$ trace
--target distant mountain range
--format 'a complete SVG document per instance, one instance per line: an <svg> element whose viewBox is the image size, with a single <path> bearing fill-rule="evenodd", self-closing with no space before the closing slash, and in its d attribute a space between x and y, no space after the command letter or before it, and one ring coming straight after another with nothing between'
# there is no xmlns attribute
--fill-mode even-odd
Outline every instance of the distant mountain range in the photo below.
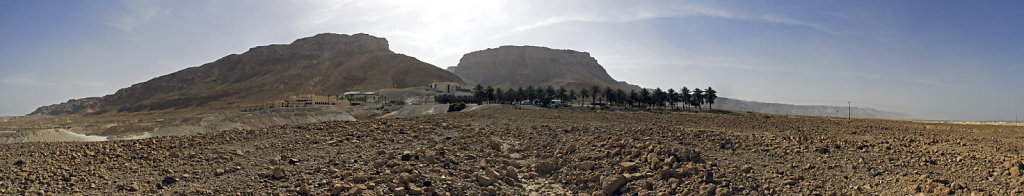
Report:
<svg viewBox="0 0 1024 196"><path fill-rule="evenodd" d="M905 113L883 111L871 108L855 107L851 108L839 106L798 105L775 103L768 103L753 101L747 101L721 97L715 100L714 108L738 111L746 111L763 113L792 115L821 116L846 117L851 114L856 118L877 118L900 119L907 119L912 118L909 114Z"/></svg>
<svg viewBox="0 0 1024 196"><path fill-rule="evenodd" d="M616 80L587 52L532 46L504 46L464 54L457 66L450 67L446 71L408 56L390 51L387 40L365 34L345 35L325 33L300 39L289 44L261 46L253 48L242 54L233 54L201 66L188 68L122 89L111 95L70 100L64 103L40 107L29 115L105 114L179 110L221 110L234 108L239 105L263 103L293 95L311 93L323 95L355 90L369 90L426 86L433 82L450 82L486 85L503 88L552 86L579 89L597 86L639 91L642 87ZM845 108L829 106L806 106L758 102L720 98L716 101L715 108L766 113L823 116L845 116ZM857 117L888 118L910 118L907 114L881 111L869 108L854 108L853 115Z"/></svg>
<svg viewBox="0 0 1024 196"><path fill-rule="evenodd" d="M467 82L473 84L489 85L501 88L511 88L532 86L537 87L551 86L572 89L588 88L594 85L640 91L642 87L624 82L615 80L606 71L589 53L571 50L563 50L532 46L501 46L501 47L472 52L463 56L457 66L446 68ZM747 111L764 113L817 116L847 116L847 107L840 108L829 106L810 106L746 101L720 97L713 106L717 108L740 111ZM884 118L911 118L908 114L882 111L870 108L853 108L852 112L854 117ZM841 115L836 111L842 111Z"/></svg>

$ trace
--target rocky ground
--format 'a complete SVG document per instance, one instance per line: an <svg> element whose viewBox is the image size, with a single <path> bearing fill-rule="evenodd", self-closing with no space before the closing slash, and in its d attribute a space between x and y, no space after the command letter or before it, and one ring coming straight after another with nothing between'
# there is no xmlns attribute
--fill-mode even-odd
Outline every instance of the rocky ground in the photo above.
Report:
<svg viewBox="0 0 1024 196"><path fill-rule="evenodd" d="M881 195L933 194L994 195L1022 194L1022 127L942 124L884 120L801 117L754 114L663 113L556 110L518 110L497 108L399 119L340 121L299 125L285 125L252 130L231 130L205 134L121 141L0 144L0 194L82 194L127 195L152 194L221 195L285 194L340 195L614 195L622 194L657 195Z"/></svg>

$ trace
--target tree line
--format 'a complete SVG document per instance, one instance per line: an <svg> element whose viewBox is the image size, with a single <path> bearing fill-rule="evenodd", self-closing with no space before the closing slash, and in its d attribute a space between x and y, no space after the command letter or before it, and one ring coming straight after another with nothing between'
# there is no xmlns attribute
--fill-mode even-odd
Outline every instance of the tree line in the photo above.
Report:
<svg viewBox="0 0 1024 196"><path fill-rule="evenodd" d="M559 100L584 105L589 100L592 105L613 105L625 107L651 107L664 108L668 107L677 108L680 103L683 108L691 107L699 109L706 104L710 110L718 97L716 91L710 87L704 89L698 88L690 89L684 86L678 91L671 88L664 90L656 88L652 91L645 88L638 92L633 90L628 91L606 87L602 88L596 85L589 88L575 89L556 88L549 86L545 88L529 86L525 88L514 88L504 89L487 86L476 85L472 90L472 95L459 96L448 94L435 95L435 101L439 103L454 103L458 102L469 103L491 103L508 104L519 103L523 101L540 102L539 105L547 106L552 100Z"/></svg>

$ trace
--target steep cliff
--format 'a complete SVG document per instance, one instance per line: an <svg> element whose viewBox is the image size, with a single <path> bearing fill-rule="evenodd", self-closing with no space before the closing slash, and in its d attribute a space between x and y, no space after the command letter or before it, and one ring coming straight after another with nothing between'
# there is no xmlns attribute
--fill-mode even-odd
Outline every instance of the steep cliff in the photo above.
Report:
<svg viewBox="0 0 1024 196"><path fill-rule="evenodd" d="M472 84L489 85L502 88L524 87L531 86L545 86L564 87L574 89L584 88L594 86L640 90L634 85L630 85L614 80L598 62L589 53L570 50L557 50L544 47L528 46L500 46L502 47L472 52L464 55L457 66L447 69Z"/></svg>

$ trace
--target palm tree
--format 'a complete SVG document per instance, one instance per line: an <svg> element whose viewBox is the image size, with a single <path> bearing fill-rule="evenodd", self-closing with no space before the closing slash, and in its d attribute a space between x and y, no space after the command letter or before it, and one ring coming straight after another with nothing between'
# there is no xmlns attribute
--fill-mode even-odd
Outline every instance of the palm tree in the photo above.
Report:
<svg viewBox="0 0 1024 196"><path fill-rule="evenodd" d="M582 99L582 102L586 102L584 101L591 95L590 91L587 90L587 88L584 88L580 90L580 94ZM584 103L581 103L581 105L582 107Z"/></svg>
<svg viewBox="0 0 1024 196"><path fill-rule="evenodd" d="M669 88L667 92L668 94L668 102L672 107L674 109L676 108L676 104L679 100L679 94L673 89Z"/></svg>
<svg viewBox="0 0 1024 196"><path fill-rule="evenodd" d="M704 102L704 97L703 90L699 88L695 88L693 91L692 103L698 110L702 109L700 107Z"/></svg>
<svg viewBox="0 0 1024 196"><path fill-rule="evenodd" d="M717 97L716 91L710 87L708 87L705 91L705 99L706 101L709 105L709 109L714 109L712 108L714 101Z"/></svg>
<svg viewBox="0 0 1024 196"><path fill-rule="evenodd" d="M523 94L525 96L524 98L531 101L531 102L536 99L535 88L532 86L528 86Z"/></svg>
<svg viewBox="0 0 1024 196"><path fill-rule="evenodd" d="M568 91L563 87L559 87L556 92L558 99L559 99L563 101L568 101Z"/></svg>
<svg viewBox="0 0 1024 196"><path fill-rule="evenodd" d="M604 96L605 102L611 105L612 98L613 100L614 98L614 92L610 87L606 87L604 92Z"/></svg>
<svg viewBox="0 0 1024 196"><path fill-rule="evenodd" d="M623 105L625 105L628 99L628 96L623 89L617 89L614 93L618 104Z"/></svg>
<svg viewBox="0 0 1024 196"><path fill-rule="evenodd" d="M515 97L513 99L516 101L520 101L525 99L525 94L524 96L525 90L521 87L520 87L516 90Z"/></svg>
<svg viewBox="0 0 1024 196"><path fill-rule="evenodd" d="M484 88L479 84L478 84L472 89L473 95L478 101L482 101L485 97L485 95Z"/></svg>
<svg viewBox="0 0 1024 196"><path fill-rule="evenodd" d="M681 104L685 107L691 103L692 97L690 90L686 87L683 87L680 91L680 101L684 104Z"/></svg>
<svg viewBox="0 0 1024 196"><path fill-rule="evenodd" d="M600 94L601 90L599 86L595 85L594 84L591 88L592 98L592 103L596 103L597 102L597 98Z"/></svg>
<svg viewBox="0 0 1024 196"><path fill-rule="evenodd" d="M487 101L493 101L495 98L495 90L492 86L488 85L485 91L485 96Z"/></svg>
<svg viewBox="0 0 1024 196"><path fill-rule="evenodd" d="M570 101L571 104L571 101L575 101L577 98L577 91L576 93L575 89L570 89L569 91L569 95L568 95L569 97L567 101Z"/></svg>
<svg viewBox="0 0 1024 196"><path fill-rule="evenodd" d="M640 96L639 103L644 103L642 104L647 105L651 102L648 100L651 100L650 91L649 91L645 88L643 88L640 92Z"/></svg>
<svg viewBox="0 0 1024 196"><path fill-rule="evenodd" d="M631 90L629 94L629 106L631 106L635 103L640 99L639 95L636 91L632 90Z"/></svg>
<svg viewBox="0 0 1024 196"><path fill-rule="evenodd" d="M499 89L495 89L494 94L495 100L498 101L499 104L504 104L505 102L505 94L501 88L497 88Z"/></svg>
<svg viewBox="0 0 1024 196"><path fill-rule="evenodd" d="M557 96L556 91L552 86L548 86L543 94L549 97L553 97Z"/></svg>
<svg viewBox="0 0 1024 196"><path fill-rule="evenodd" d="M666 93L659 87L654 90L652 98L654 99L652 101L654 105L659 107L659 108L664 105L665 100L666 96Z"/></svg>

